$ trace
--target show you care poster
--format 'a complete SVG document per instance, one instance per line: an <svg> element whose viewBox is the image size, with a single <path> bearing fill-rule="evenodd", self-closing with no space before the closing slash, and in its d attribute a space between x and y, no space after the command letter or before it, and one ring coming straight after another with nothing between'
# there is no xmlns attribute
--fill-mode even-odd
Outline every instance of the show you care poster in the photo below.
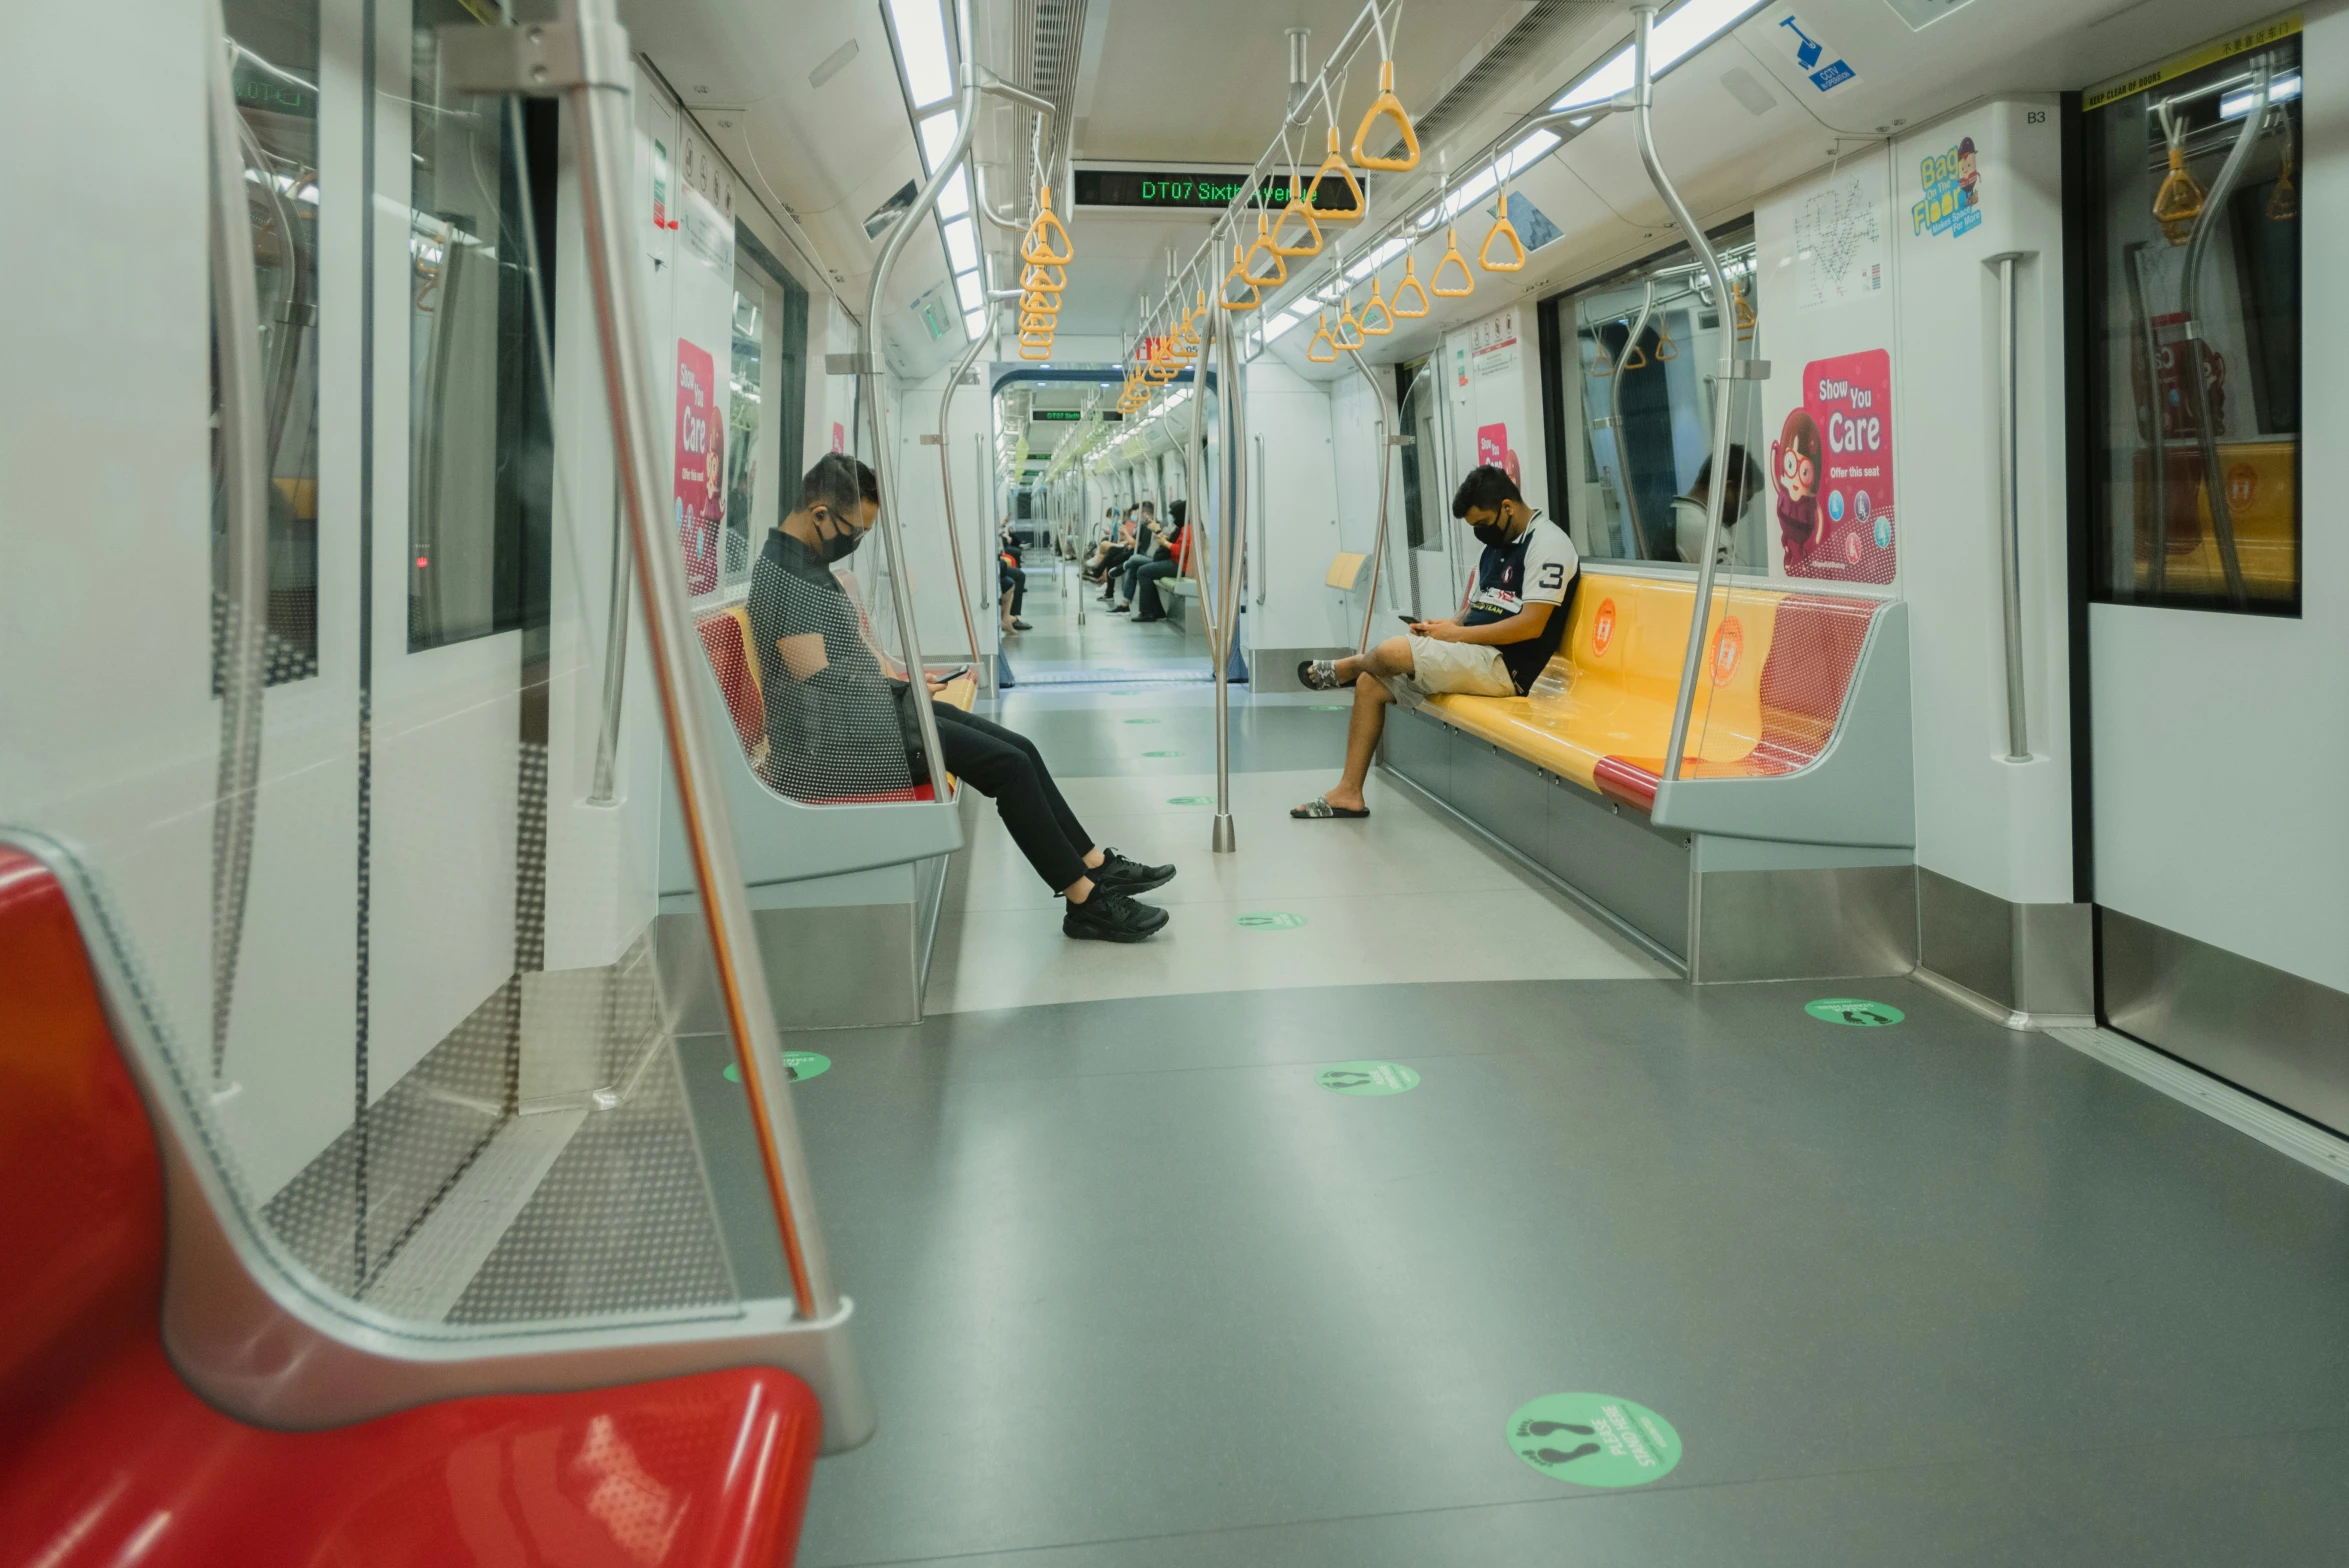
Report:
<svg viewBox="0 0 2349 1568"><path fill-rule="evenodd" d="M675 521L686 562L689 592L697 596L716 589L719 576L718 549L723 492L723 421L716 413L714 360L710 352L682 338L677 345L676 423L674 433L675 467L673 489Z"/></svg>
<svg viewBox="0 0 2349 1568"><path fill-rule="evenodd" d="M1781 562L1788 577L1886 584L1894 580L1897 547L1892 439L1891 365L1889 352L1878 349L1810 361L1804 366L1800 402L1789 411L1770 445L1769 469Z"/></svg>

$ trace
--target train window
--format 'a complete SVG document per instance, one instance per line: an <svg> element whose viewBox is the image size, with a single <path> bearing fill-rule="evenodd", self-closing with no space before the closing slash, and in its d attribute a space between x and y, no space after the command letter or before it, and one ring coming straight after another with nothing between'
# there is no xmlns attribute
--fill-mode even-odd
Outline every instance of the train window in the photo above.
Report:
<svg viewBox="0 0 2349 1568"><path fill-rule="evenodd" d="M317 220L319 209L319 7L254 0L224 0L225 22L234 44L232 75L246 175L262 339L269 519L266 679L272 685L312 676L318 671L318 539ZM226 592L225 513L215 495L214 594Z"/></svg>
<svg viewBox="0 0 2349 1568"><path fill-rule="evenodd" d="M532 317L531 223L539 224L554 191L553 141L542 116L528 116L520 146L510 131L514 112L505 100L468 97L445 89L437 67L436 27L479 19L463 0L419 0L414 12L413 141L409 197L410 308L409 481L409 648L423 651L525 626L534 595L532 560L543 557L550 509L551 434Z"/></svg>
<svg viewBox="0 0 2349 1568"><path fill-rule="evenodd" d="M768 430L764 428L766 341L771 324L767 287L746 269L738 272L733 311L727 436L724 453L725 473L724 549L718 589L725 590L748 582L753 554L761 487L774 488L774 464L760 461Z"/></svg>
<svg viewBox="0 0 2349 1568"><path fill-rule="evenodd" d="M1711 236L1734 290L1726 311L1693 253L1685 245L1582 290L1562 302L1556 317L1568 330L1544 335L1544 356L1570 356L1557 370L1556 384L1580 418L1578 483L1586 552L1595 558L1691 561L1703 546L1686 538L1679 498L1697 493L1709 466L1720 333L1727 330L1750 342L1760 306L1751 221ZM1767 541L1760 527L1739 527L1737 517L1725 514L1727 563L1742 569L1763 571ZM1733 410L1733 452L1747 460L1759 447L1759 403L1748 391ZM1758 466L1742 514L1751 519L1760 489Z"/></svg>
<svg viewBox="0 0 2349 1568"><path fill-rule="evenodd" d="M2110 602L2290 615L2300 606L2300 52L2298 36L2287 36L2182 74L2149 73L2110 96L2091 92L2082 118L2092 344L2089 371L2094 469L2091 578L2095 598Z"/></svg>

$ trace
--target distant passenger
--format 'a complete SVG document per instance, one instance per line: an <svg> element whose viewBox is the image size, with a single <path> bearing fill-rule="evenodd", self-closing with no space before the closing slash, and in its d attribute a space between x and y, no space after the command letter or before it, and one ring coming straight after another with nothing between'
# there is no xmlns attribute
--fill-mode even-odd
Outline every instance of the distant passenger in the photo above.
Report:
<svg viewBox="0 0 2349 1568"><path fill-rule="evenodd" d="M1562 610L1580 565L1577 553L1563 526L1542 523L1507 472L1489 465L1470 470L1453 498L1452 515L1467 522L1484 547L1465 614L1458 619L1412 623L1407 635L1387 639L1362 656L1300 663L1298 677L1311 690L1332 690L1351 683L1355 690L1343 777L1328 793L1291 810L1293 818L1366 818L1363 785L1383 728L1385 707L1405 684L1418 694L1458 693L1503 697L1524 694L1559 647L1568 619Z"/></svg>
<svg viewBox="0 0 2349 1568"><path fill-rule="evenodd" d="M1170 525L1162 524L1157 517L1154 502L1146 501L1141 504L1135 552L1123 566L1119 579L1121 585L1104 594L1104 600L1117 599L1112 613L1129 613L1134 607L1140 575L1145 568L1172 555L1169 547Z"/></svg>
<svg viewBox="0 0 2349 1568"><path fill-rule="evenodd" d="M1179 573L1184 565L1187 503L1179 499L1170 502L1168 522L1155 558L1134 572L1133 580L1136 585L1134 608L1136 625L1167 619L1160 584Z"/></svg>
<svg viewBox="0 0 2349 1568"><path fill-rule="evenodd" d="M860 615L832 569L861 545L879 510L873 470L843 454L827 454L804 476L800 506L776 525L754 567L748 610L761 668L769 744L763 775L780 791L811 804L898 796L929 779L915 707L900 667L868 639ZM1005 827L1042 879L1067 900L1062 929L1070 937L1126 942L1143 940L1167 924L1167 912L1132 897L1173 879L1175 867L1143 865L1097 844L1075 819L1036 747L1025 736L948 705L933 706L947 770L995 801Z"/></svg>
<svg viewBox="0 0 2349 1568"><path fill-rule="evenodd" d="M1021 617L1027 578L1022 562L1021 548L1010 519L1006 516L1001 527L997 554L999 599L1002 633L1008 635L1034 628Z"/></svg>
<svg viewBox="0 0 2349 1568"><path fill-rule="evenodd" d="M1734 530L1748 504L1765 490L1765 475L1741 444L1730 447L1730 482L1723 502L1721 540L1716 552L1717 566L1728 567L1734 563L1736 538ZM1709 454L1700 466L1689 493L1673 500L1676 551L1681 561L1694 565L1701 557L1706 526L1706 512L1713 467Z"/></svg>
<svg viewBox="0 0 2349 1568"><path fill-rule="evenodd" d="M1104 536L1082 574L1085 579L1098 583L1108 583L1134 552L1136 537L1136 508L1128 508L1115 529Z"/></svg>

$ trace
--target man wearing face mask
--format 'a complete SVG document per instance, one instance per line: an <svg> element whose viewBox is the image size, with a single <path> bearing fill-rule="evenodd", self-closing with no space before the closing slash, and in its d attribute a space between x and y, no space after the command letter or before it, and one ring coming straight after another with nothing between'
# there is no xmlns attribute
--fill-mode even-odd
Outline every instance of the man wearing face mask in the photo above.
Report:
<svg viewBox="0 0 2349 1568"><path fill-rule="evenodd" d="M1311 690L1333 690L1350 683L1355 691L1343 777L1328 793L1293 809L1291 816L1305 819L1366 818L1362 787L1384 725L1384 709L1404 682L1422 696L1448 692L1501 697L1524 694L1559 647L1568 622L1563 607L1579 568L1578 555L1564 528L1542 520L1504 469L1487 465L1471 470L1455 494L1451 513L1467 523L1484 548L1463 614L1456 620L1414 622L1406 635L1376 644L1367 655L1300 663L1299 678Z"/></svg>
<svg viewBox="0 0 2349 1568"><path fill-rule="evenodd" d="M1729 480L1723 504L1720 542L1716 552L1716 564L1725 568L1733 564L1735 552L1735 529L1748 499L1761 493L1766 482L1762 471L1741 445L1730 447ZM1706 507L1714 468L1710 455L1702 462L1689 493L1673 500L1676 551L1681 561L1694 565L1701 558L1706 530Z"/></svg>
<svg viewBox="0 0 2349 1568"><path fill-rule="evenodd" d="M929 778L911 692L867 636L860 612L831 568L860 548L879 510L872 470L844 454L827 454L804 478L801 503L770 535L754 568L748 610L759 661L769 738L762 776L783 793L815 805L901 795ZM1034 744L1018 733L945 704L933 707L945 765L960 780L995 800L1006 829L1041 877L1066 900L1063 933L1075 938L1128 942L1144 940L1168 923L1167 912L1132 897L1173 879L1175 867L1143 865L1095 843L1074 817Z"/></svg>

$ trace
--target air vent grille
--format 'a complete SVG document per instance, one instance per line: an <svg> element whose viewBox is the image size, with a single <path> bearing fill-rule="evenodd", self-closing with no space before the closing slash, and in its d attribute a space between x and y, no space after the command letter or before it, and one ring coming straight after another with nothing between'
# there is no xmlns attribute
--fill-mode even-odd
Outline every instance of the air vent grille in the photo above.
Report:
<svg viewBox="0 0 2349 1568"><path fill-rule="evenodd" d="M1537 51L1554 41L1556 35L1570 22L1621 11L1611 0L1531 0L1520 19L1497 43L1463 73L1438 102L1415 117L1415 128L1424 146L1456 122L1482 107L1486 93Z"/></svg>

